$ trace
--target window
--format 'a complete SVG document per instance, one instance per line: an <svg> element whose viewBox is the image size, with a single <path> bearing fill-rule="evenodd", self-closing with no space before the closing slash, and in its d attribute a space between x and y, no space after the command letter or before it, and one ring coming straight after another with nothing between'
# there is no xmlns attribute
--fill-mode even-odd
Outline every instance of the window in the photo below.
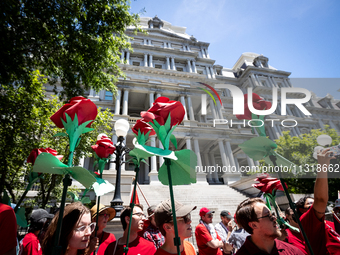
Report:
<svg viewBox="0 0 340 255"><path fill-rule="evenodd" d="M103 100L111 100L112 102L113 96L112 92L108 91L106 91L105 94L105 99Z"/></svg>
<svg viewBox="0 0 340 255"><path fill-rule="evenodd" d="M176 70L182 72L183 72L183 68L181 67L177 67Z"/></svg>
<svg viewBox="0 0 340 255"><path fill-rule="evenodd" d="M133 61L133 66L140 66L140 62L137 62Z"/></svg>
<svg viewBox="0 0 340 255"><path fill-rule="evenodd" d="M202 74L203 76L203 70L197 70L198 75L199 74Z"/></svg>
<svg viewBox="0 0 340 255"><path fill-rule="evenodd" d="M155 68L160 69L162 69L162 65L158 64L155 64Z"/></svg>

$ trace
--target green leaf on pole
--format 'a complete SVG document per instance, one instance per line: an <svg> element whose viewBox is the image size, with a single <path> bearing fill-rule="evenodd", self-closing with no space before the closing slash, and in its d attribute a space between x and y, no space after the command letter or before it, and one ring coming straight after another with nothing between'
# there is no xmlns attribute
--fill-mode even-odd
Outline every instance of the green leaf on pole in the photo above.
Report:
<svg viewBox="0 0 340 255"><path fill-rule="evenodd" d="M96 181L92 186L96 194L96 196L101 196L106 194L115 190L115 187L110 183L108 181L98 177L95 177Z"/></svg>
<svg viewBox="0 0 340 255"><path fill-rule="evenodd" d="M69 136L67 134L63 132L60 132L52 136L54 137L63 136L67 136L65 137Z"/></svg>
<svg viewBox="0 0 340 255"><path fill-rule="evenodd" d="M176 150L177 148L177 141L176 137L172 134L171 133L170 140L174 146L175 148Z"/></svg>
<svg viewBox="0 0 340 255"><path fill-rule="evenodd" d="M246 154L255 161L260 160L269 155L272 150L277 148L277 145L273 141L268 138L261 136L259 137L255 137L239 145L239 146L243 151Z"/></svg>
<svg viewBox="0 0 340 255"><path fill-rule="evenodd" d="M184 185L194 183L196 183L196 175L195 168L197 164L197 155L193 151L186 149L179 151L175 151L175 153L177 160L171 159L171 165L172 185ZM159 170L158 175L160 182L164 185L169 185L169 181L167 171L167 167L164 163Z"/></svg>

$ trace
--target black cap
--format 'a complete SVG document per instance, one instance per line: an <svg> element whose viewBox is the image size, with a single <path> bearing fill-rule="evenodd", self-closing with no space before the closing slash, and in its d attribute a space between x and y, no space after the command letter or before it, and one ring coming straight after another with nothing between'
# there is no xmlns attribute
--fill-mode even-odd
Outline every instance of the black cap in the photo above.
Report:
<svg viewBox="0 0 340 255"><path fill-rule="evenodd" d="M46 210L42 209L36 209L35 211L34 209L30 217L30 221L33 222L37 222L42 219L44 218L48 218L52 219L54 216L53 214L49 214Z"/></svg>
<svg viewBox="0 0 340 255"><path fill-rule="evenodd" d="M224 216L228 218L229 219L233 219L233 217L229 211L225 210L223 210L220 215L220 216Z"/></svg>

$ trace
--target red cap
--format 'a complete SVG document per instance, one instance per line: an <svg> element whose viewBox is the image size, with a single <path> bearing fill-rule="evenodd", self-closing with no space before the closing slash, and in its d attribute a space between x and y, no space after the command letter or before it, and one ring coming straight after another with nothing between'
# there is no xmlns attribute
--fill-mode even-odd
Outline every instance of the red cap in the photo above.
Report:
<svg viewBox="0 0 340 255"><path fill-rule="evenodd" d="M205 216L205 215L210 213L214 213L216 211L212 211L205 207L203 207L202 209L201 207L199 214L201 217Z"/></svg>

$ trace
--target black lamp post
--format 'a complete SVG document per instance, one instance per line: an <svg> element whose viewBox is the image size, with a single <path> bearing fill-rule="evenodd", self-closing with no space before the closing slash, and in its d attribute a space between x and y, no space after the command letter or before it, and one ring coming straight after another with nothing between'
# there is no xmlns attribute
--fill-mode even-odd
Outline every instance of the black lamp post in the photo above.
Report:
<svg viewBox="0 0 340 255"><path fill-rule="evenodd" d="M125 139L124 137L126 136L130 126L128 121L123 119L121 119L116 121L114 128L115 129L118 140L115 146L116 148L115 152L116 158L115 162L116 166L116 176L115 191L113 199L110 203L112 208L116 209L116 218L120 217L120 213L123 209L123 202L121 198L121 166L126 162L122 160L124 159L124 157L130 150L131 149L127 148L123 142Z"/></svg>

